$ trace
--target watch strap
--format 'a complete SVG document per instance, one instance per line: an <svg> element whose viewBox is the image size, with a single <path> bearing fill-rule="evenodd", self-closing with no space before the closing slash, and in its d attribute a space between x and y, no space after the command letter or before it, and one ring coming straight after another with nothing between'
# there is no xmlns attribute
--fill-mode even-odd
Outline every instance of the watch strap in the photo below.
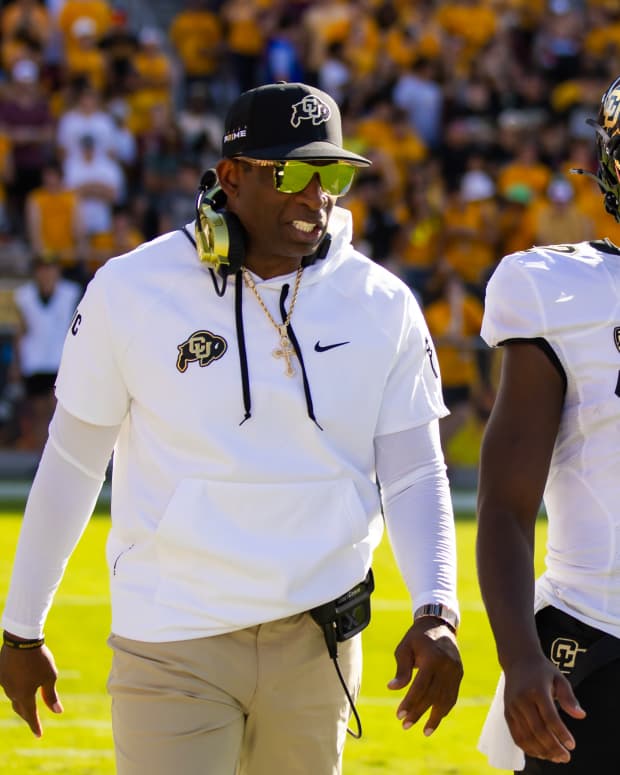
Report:
<svg viewBox="0 0 620 775"><path fill-rule="evenodd" d="M459 618L456 612L447 606L442 604L434 603L422 605L414 611L414 623L418 618L431 617L442 620L447 625L456 633L459 623Z"/></svg>

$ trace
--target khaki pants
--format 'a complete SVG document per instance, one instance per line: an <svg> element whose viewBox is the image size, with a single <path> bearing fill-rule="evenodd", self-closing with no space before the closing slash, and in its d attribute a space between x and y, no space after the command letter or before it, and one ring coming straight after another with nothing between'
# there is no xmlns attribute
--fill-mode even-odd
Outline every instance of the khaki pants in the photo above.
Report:
<svg viewBox="0 0 620 775"><path fill-rule="evenodd" d="M269 623L214 637L163 643L146 643L110 635L109 643L114 653L108 688L112 698L112 718L118 775L339 775L350 708L333 664L328 655L322 631L307 613ZM339 664L353 698L358 696L361 676L361 634L339 645Z"/></svg>

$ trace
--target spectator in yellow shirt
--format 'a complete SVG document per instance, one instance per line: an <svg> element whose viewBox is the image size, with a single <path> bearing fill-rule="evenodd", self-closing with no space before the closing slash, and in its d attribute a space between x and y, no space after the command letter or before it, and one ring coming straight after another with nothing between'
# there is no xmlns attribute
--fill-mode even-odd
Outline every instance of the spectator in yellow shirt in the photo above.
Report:
<svg viewBox="0 0 620 775"><path fill-rule="evenodd" d="M441 209L433 204L427 188L414 184L407 187L404 197L404 204L401 215L401 227L396 240L395 252L399 260L400 274L421 301L424 302L427 294L427 286L442 253L444 224Z"/></svg>
<svg viewBox="0 0 620 775"><path fill-rule="evenodd" d="M479 335L483 314L483 306L479 299L468 292L461 278L446 265L442 263L431 281L434 297L424 308L424 314L436 348L441 375L444 401L452 413L440 421L440 431L443 447L445 452L450 441L468 420L474 409L473 396L481 381L476 353L481 344Z"/></svg>
<svg viewBox="0 0 620 775"><path fill-rule="evenodd" d="M218 71L223 53L223 30L221 21L218 15L211 7L207 0L189 0L173 18L168 31L170 40L182 66L186 89L195 81L211 83Z"/></svg>
<svg viewBox="0 0 620 775"><path fill-rule="evenodd" d="M510 187L516 184L523 184L529 187L536 196L544 196L552 176L552 173L548 166L542 163L539 158L538 145L535 137L529 137L523 133L520 138L515 156L500 169L497 178L497 189L500 194L505 194Z"/></svg>
<svg viewBox="0 0 620 775"><path fill-rule="evenodd" d="M447 51L453 52L454 60L451 64L456 70L453 75L464 75L468 73L476 57L485 45L490 42L497 30L498 24L495 11L491 4L478 0L448 0L448 2L438 3L435 15L435 21L440 25L444 32L444 45Z"/></svg>
<svg viewBox="0 0 620 775"><path fill-rule="evenodd" d="M33 253L39 255L55 254L62 268L70 272L77 267L80 256L84 256L85 240L83 226L80 214L78 195L75 191L65 188L62 169L58 162L50 162L42 170L42 185L30 192L26 199L26 229L28 241Z"/></svg>
<svg viewBox="0 0 620 775"><path fill-rule="evenodd" d="M86 275L89 279L106 261L113 257L123 255L144 242L145 237L137 226L131 210L126 206L120 205L113 208L111 228L107 231L93 235L87 252L86 267Z"/></svg>
<svg viewBox="0 0 620 775"><path fill-rule="evenodd" d="M345 0L318 0L308 5L302 21L308 46L306 60L307 73L315 74L320 70L331 46L336 43L341 43L345 48L351 27L351 21L354 11L354 4Z"/></svg>
<svg viewBox="0 0 620 775"><path fill-rule="evenodd" d="M471 292L482 295L481 283L496 259L497 225L497 209L494 183L490 176L481 170L469 170L463 177L458 188L453 191L447 190L447 200L444 210L444 255L447 263L451 268L464 282Z"/></svg>
<svg viewBox="0 0 620 775"><path fill-rule="evenodd" d="M259 0L225 0L221 8L220 14L224 24L224 35L227 49L237 83L238 91L244 91L258 85L262 55L267 39L267 23L269 16Z"/></svg>
<svg viewBox="0 0 620 775"><path fill-rule="evenodd" d="M57 21L64 43L65 49L68 50L79 44L74 26L77 19L88 18L94 23L94 35L97 40L101 39L110 28L112 16L111 8L106 0L65 0L59 12Z"/></svg>
<svg viewBox="0 0 620 775"><path fill-rule="evenodd" d="M96 23L89 17L79 17L73 24L71 30L74 43L70 46L66 47L64 61L64 72L66 80L74 80L80 77L87 81L98 93L103 93L107 83L107 61L104 53L99 46L97 28Z"/></svg>
<svg viewBox="0 0 620 775"><path fill-rule="evenodd" d="M533 216L534 209L532 191L524 184L514 184L499 199L498 228L498 244L496 255L501 256L515 252L529 249L535 242L535 236L536 220Z"/></svg>
<svg viewBox="0 0 620 775"><path fill-rule="evenodd" d="M163 47L163 36L157 28L147 27L140 31L138 38L138 49L133 60L133 64L138 76L138 84L145 100L153 104L172 105L173 69L173 63Z"/></svg>
<svg viewBox="0 0 620 775"><path fill-rule="evenodd" d="M594 225L588 216L581 211L575 201L575 192L571 182L561 176L552 180L547 190L546 200L537 213L536 231L534 237L535 244L541 245L571 243L576 243L594 238Z"/></svg>
<svg viewBox="0 0 620 775"><path fill-rule="evenodd" d="M0 10L0 26L2 42L2 59L4 68L10 70L20 55L32 55L34 47L41 54L51 37L52 25L50 15L45 5L35 0L14 0Z"/></svg>
<svg viewBox="0 0 620 775"><path fill-rule="evenodd" d="M396 179L392 181L396 188L388 193L398 201L401 196L408 172L408 168L426 159L428 151L425 145L411 126L405 110L394 105L390 99L386 98L377 101L370 112L359 121L357 127L357 136L369 148L379 148L385 154L390 157L396 171Z"/></svg>

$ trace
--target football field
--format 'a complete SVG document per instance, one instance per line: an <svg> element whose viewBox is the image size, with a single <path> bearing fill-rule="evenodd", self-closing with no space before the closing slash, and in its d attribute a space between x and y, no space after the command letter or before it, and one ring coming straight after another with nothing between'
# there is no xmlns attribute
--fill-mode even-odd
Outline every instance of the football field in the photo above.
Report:
<svg viewBox="0 0 620 775"><path fill-rule="evenodd" d="M477 586L474 556L475 524L472 514L458 514L459 590L462 618L459 639L465 670L459 701L451 714L428 740L422 733L422 722L405 732L394 715L401 694L388 691L385 684L394 676L393 649L411 622L408 598L392 557L386 537L376 553L374 567L376 584L371 624L364 634L364 676L359 707L364 732L362 740L348 740L345 756L344 775L487 775L504 772L489 767L475 745L498 676L497 660ZM106 512L94 516L69 564L46 627L47 642L53 650L60 676L57 688L66 711L58 717L41 706L44 736L36 740L22 721L14 715L4 694L0 700L0 771L5 774L61 773L65 775L113 775L114 769L108 699L104 688L111 656L105 643L109 626L107 579L103 548L108 525ZM20 519L19 510L1 510L0 515L0 606L5 598ZM537 536L537 557L539 565L544 551L545 522L540 520Z"/></svg>

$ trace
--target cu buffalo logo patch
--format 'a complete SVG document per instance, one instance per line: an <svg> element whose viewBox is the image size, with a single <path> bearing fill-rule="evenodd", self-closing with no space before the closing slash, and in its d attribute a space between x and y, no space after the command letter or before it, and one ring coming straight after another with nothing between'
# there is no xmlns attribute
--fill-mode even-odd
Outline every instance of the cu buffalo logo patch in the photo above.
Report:
<svg viewBox="0 0 620 775"><path fill-rule="evenodd" d="M181 344L177 346L179 352L176 365L181 374L185 372L189 363L197 361L202 368L223 356L227 349L227 343L222 337L205 330L200 330L191 334L189 338Z"/></svg>
<svg viewBox="0 0 620 775"><path fill-rule="evenodd" d="M620 326L614 328L614 342L616 347L620 352Z"/></svg>
<svg viewBox="0 0 620 775"><path fill-rule="evenodd" d="M331 111L329 106L319 98L313 95L308 95L292 106L293 110L291 121L291 125L296 128L300 126L302 120L310 120L314 126L319 125L328 121L331 115Z"/></svg>

